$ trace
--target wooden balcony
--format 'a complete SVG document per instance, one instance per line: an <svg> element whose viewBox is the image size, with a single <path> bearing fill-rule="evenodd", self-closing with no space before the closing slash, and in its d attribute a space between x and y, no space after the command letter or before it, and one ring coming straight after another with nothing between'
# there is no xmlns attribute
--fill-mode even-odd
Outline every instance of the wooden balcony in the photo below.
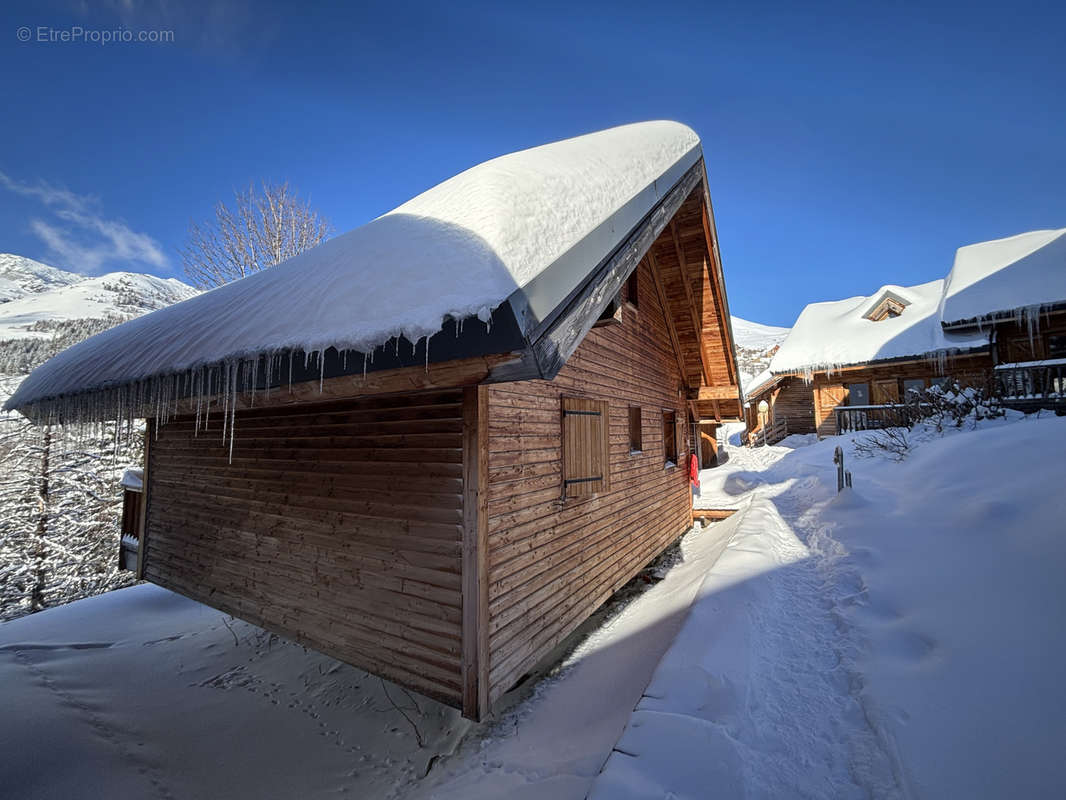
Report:
<svg viewBox="0 0 1066 800"><path fill-rule="evenodd" d="M1006 406L1024 411L1032 411L1042 408L1061 410L1066 409L1066 357L1048 360L1012 363L998 365L995 369L996 390Z"/></svg>
<svg viewBox="0 0 1066 800"><path fill-rule="evenodd" d="M840 406L835 408L837 429L838 434L867 430L875 430L892 427L909 426L919 419L928 415L929 405L916 403Z"/></svg>

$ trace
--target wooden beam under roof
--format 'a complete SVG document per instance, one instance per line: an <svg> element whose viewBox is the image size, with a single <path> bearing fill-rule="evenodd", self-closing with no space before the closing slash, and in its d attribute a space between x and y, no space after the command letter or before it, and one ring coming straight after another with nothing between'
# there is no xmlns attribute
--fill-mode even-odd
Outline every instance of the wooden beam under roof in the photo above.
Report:
<svg viewBox="0 0 1066 800"><path fill-rule="evenodd" d="M682 382L688 387L687 373L669 302L662 283L657 262L650 248L644 257L649 265L650 271L659 301L662 307L667 329L678 366Z"/></svg>
<svg viewBox="0 0 1066 800"><path fill-rule="evenodd" d="M710 367L710 358L705 349L703 339L703 326L690 285L686 257L678 235L675 221L671 220L669 228L678 259L679 273L689 312L691 316L702 372L705 382L709 385L714 383Z"/></svg>
<svg viewBox="0 0 1066 800"><path fill-rule="evenodd" d="M721 267L721 260L716 237L712 232L714 227L713 213L710 209L710 199L706 177L703 182L703 203L701 203L701 219L707 251L710 258L710 264L706 264L711 282L716 310L720 322L730 381L735 384L739 384L734 343L732 337L732 328L728 307L724 299L724 278Z"/></svg>

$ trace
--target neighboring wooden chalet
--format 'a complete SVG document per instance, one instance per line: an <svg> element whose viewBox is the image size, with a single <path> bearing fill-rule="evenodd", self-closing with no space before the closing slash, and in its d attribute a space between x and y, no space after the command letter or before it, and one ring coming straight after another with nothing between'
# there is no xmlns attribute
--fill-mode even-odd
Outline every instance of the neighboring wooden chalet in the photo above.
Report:
<svg viewBox="0 0 1066 800"><path fill-rule="evenodd" d="M756 404L771 392L788 390L786 404L774 404L774 422L784 422L790 432L816 432L822 437L864 427L877 427L893 418L892 406L902 403L910 390L923 390L949 376L965 384L984 386L988 383L991 364L987 334L946 334L940 326L938 311L944 280L910 287L886 286L870 296L807 305L769 365L774 380L748 396L747 403Z"/></svg>
<svg viewBox="0 0 1066 800"><path fill-rule="evenodd" d="M940 319L945 331L961 334L986 333L991 339L995 390L1008 406L1025 411L1045 408L1066 411L1066 233L1065 229L1042 230L960 248L946 283Z"/></svg>
<svg viewBox="0 0 1066 800"><path fill-rule="evenodd" d="M996 392L1006 405L1028 411L1043 408L1066 409L1066 229L1034 232L960 248L948 279L910 287L886 286L870 296L807 306L772 361L768 373L746 393L746 414L751 438L773 439L782 433L814 430L822 436L869 427L880 427L897 419L895 409L912 390L922 390L947 379ZM769 412L759 415L759 402L767 402Z"/></svg>
<svg viewBox="0 0 1066 800"><path fill-rule="evenodd" d="M788 375L774 375L768 370L754 378L745 391L745 419L749 443L774 444L790 434L807 434L815 432L813 400L810 386L801 377Z"/></svg>
<svg viewBox="0 0 1066 800"><path fill-rule="evenodd" d="M145 578L480 717L624 583L690 527L693 507L686 463L701 427L742 416L729 313L701 147L694 133L677 123L642 123L504 156L466 171L380 219L279 266L116 328L65 352L29 377L8 403L40 423L148 417L137 570ZM381 330L410 330L427 306L446 312L434 335L390 337L364 331L393 307ZM353 348L376 335L382 347Z"/></svg>

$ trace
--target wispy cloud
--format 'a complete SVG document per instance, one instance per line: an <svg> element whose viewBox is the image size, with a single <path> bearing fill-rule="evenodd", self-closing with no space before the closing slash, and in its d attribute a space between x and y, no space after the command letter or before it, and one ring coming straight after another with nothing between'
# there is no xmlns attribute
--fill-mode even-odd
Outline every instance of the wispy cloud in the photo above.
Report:
<svg viewBox="0 0 1066 800"><path fill-rule="evenodd" d="M162 270L168 269L168 260L158 242L148 234L134 231L121 220L107 218L100 213L100 199L89 195L80 195L40 180L34 184L17 181L0 170L0 186L14 193L35 199L48 208L53 218L34 217L30 221L30 229L46 246L63 267L86 273L96 273L107 267L145 265Z"/></svg>

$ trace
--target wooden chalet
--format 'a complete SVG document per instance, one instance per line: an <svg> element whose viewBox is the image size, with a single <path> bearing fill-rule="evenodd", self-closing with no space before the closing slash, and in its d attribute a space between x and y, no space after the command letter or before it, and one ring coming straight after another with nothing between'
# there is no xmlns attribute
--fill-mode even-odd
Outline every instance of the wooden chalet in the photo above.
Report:
<svg viewBox="0 0 1066 800"><path fill-rule="evenodd" d="M941 310L943 330L956 334L984 333L990 337L993 371L993 389L1007 406L1028 412L1043 409L1066 412L1066 233L1065 229L1040 230L960 248L946 283Z"/></svg>
<svg viewBox="0 0 1066 800"><path fill-rule="evenodd" d="M814 432L822 436L898 423L899 407L911 391L921 391L950 377L965 385L986 386L991 366L987 334L945 334L939 322L938 311L944 280L909 287L885 286L871 296L807 305L770 364L771 379L747 394L749 407L767 400L772 410L769 426L787 427L788 432Z"/></svg>
<svg viewBox="0 0 1066 800"><path fill-rule="evenodd" d="M947 380L991 391L1007 406L1027 411L1043 408L1066 410L1066 229L1033 232L960 248L947 279L911 287L886 286L870 296L807 306L771 363L770 370L746 392L746 418L751 441L775 440L787 432L816 432L822 436L893 424L899 420L899 407L911 393ZM759 415L759 402L767 402L767 411Z"/></svg>
<svg viewBox="0 0 1066 800"><path fill-rule="evenodd" d="M747 440L749 444L774 444L790 434L807 434L815 432L813 400L811 388L801 377L789 375L774 375L768 370L756 377L745 390L744 416L747 430Z"/></svg>
<svg viewBox="0 0 1066 800"><path fill-rule="evenodd" d="M451 317L427 340L392 339L366 359L340 341L320 353L266 349L236 365L218 362L174 373L162 349L192 315L207 319L239 300L246 313L255 313L257 298L281 280L289 302L299 305L301 281L314 273L321 248L351 274L352 294L317 299L325 316L338 304L363 302L357 285L390 280L390 253L377 247L374 272L363 272L352 237L331 251L329 243L273 269L128 323L67 351L29 377L9 403L42 424L91 419L102 408L148 419L136 569L141 577L444 702L477 720L611 595L691 526L693 506L686 463L702 427L742 416L729 313L704 163L696 135L677 123L642 123L495 159L458 176L472 185L462 202L499 204L495 226L508 226L531 210L557 208L554 197L499 203L500 184L523 169L546 185L565 184L571 164L599 158L586 192L616 192L614 177L655 166L650 178L612 203L611 209L493 308L490 322ZM455 198L454 183L448 182L416 198L423 208L402 222L423 225L435 197ZM540 247L517 226L507 233L527 251ZM134 381L117 372L121 364L148 364ZM428 259L426 270L452 267Z"/></svg>

